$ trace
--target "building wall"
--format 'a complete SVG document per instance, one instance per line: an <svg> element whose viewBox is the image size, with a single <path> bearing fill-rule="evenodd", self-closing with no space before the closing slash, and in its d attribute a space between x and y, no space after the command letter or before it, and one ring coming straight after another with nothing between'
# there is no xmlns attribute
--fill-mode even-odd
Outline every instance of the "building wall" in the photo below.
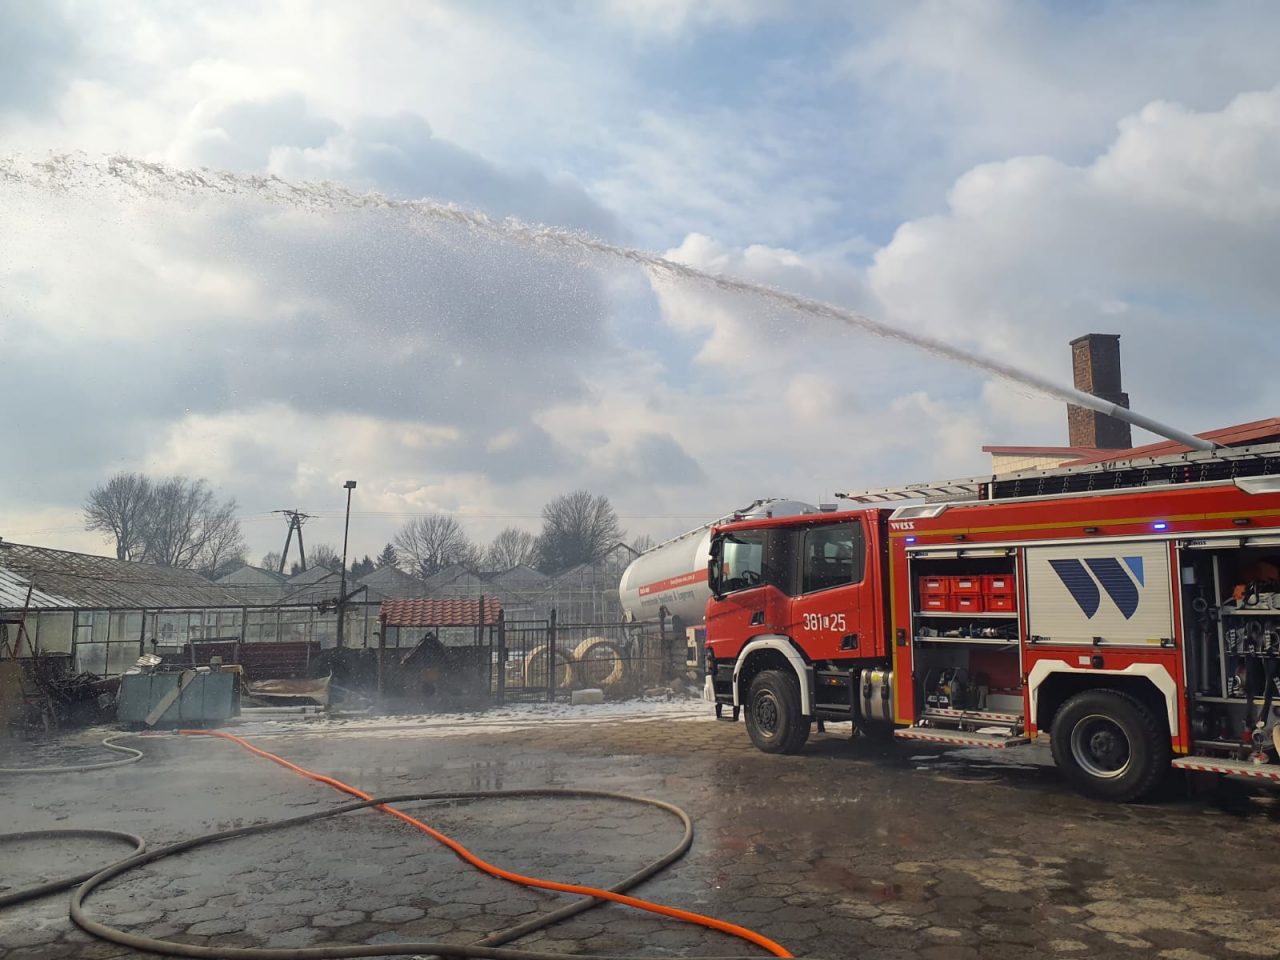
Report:
<svg viewBox="0 0 1280 960"><path fill-rule="evenodd" d="M1065 458L1042 456L992 454L992 473L996 475L1030 469L1046 469L1055 468L1069 462L1076 457Z"/></svg>

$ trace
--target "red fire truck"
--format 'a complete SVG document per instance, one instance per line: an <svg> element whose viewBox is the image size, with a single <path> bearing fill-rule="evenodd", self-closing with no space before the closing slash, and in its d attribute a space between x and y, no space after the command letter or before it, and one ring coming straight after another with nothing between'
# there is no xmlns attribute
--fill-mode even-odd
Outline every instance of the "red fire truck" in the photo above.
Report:
<svg viewBox="0 0 1280 960"><path fill-rule="evenodd" d="M707 573L705 696L724 720L743 717L752 742L768 753L795 753L804 746L814 722L851 721L858 731L970 747L1009 748L1046 734L1056 763L1073 784L1088 795L1122 801L1142 797L1173 767L1279 780L1280 652L1280 444L1275 444L845 495L853 509L721 522L711 530Z"/></svg>

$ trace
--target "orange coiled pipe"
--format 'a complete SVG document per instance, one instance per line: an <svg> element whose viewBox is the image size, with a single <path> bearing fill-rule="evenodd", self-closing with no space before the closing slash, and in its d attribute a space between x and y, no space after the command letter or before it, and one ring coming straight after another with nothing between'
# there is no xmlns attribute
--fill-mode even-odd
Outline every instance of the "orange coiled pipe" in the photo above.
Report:
<svg viewBox="0 0 1280 960"><path fill-rule="evenodd" d="M493 865L474 854L458 842L414 817L389 805L381 804L374 808L403 821L445 846L470 865L489 875L524 886L602 899L718 931L748 942L765 950L777 957L790 958L794 955L781 945L758 933L741 926L700 914L595 887L565 883L528 876ZM179 730L181 735L214 737L231 741L258 755L305 777L365 801L375 799L372 795L334 778L306 769L279 756L254 746L242 738L224 732L200 730Z"/></svg>

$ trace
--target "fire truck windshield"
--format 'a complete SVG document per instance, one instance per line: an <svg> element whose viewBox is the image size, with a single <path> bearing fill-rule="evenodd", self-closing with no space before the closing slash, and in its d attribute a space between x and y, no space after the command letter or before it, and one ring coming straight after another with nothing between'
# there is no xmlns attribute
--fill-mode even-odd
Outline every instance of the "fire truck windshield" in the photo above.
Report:
<svg viewBox="0 0 1280 960"><path fill-rule="evenodd" d="M759 530L724 535L716 540L712 548L712 560L709 570L711 587L716 596L758 586L771 580L766 562L766 550L769 531Z"/></svg>

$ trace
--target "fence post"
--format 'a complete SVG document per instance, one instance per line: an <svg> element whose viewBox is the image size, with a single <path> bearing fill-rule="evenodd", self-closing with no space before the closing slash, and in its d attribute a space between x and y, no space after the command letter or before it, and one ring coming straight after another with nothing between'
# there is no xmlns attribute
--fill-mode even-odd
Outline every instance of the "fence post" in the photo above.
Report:
<svg viewBox="0 0 1280 960"><path fill-rule="evenodd" d="M379 638L377 664L377 707L380 712L383 708L385 643L387 626L385 613L380 613L379 620Z"/></svg>
<svg viewBox="0 0 1280 960"><path fill-rule="evenodd" d="M660 605L659 610L659 657L658 678L660 682L669 679L669 664L670 660L667 623L668 612L665 605Z"/></svg>
<svg viewBox="0 0 1280 960"><path fill-rule="evenodd" d="M557 641L557 610L553 607L550 612L548 624L548 658L547 681L547 699L548 703L554 703L557 677L556 663Z"/></svg>
<svg viewBox="0 0 1280 960"><path fill-rule="evenodd" d="M497 632L498 645L497 658L497 672L496 685L497 701L499 705L505 704L505 673L507 658L505 622L505 610L500 610L498 615Z"/></svg>

